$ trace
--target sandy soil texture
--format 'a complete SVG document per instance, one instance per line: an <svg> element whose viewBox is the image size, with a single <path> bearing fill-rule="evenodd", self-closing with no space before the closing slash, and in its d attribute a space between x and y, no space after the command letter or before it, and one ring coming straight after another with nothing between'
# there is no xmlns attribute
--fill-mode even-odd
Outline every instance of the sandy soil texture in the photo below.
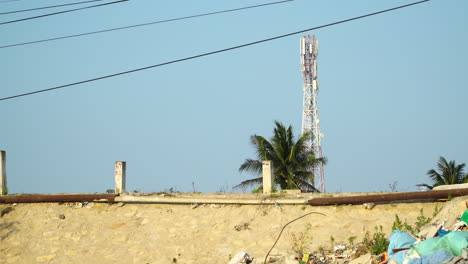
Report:
<svg viewBox="0 0 468 264"><path fill-rule="evenodd" d="M284 224L298 217L311 212L320 212L327 216L315 214L309 215L293 223L287 227L275 248L282 250L291 250L299 235L310 227L305 243L311 251L321 246L329 247L331 235L336 242L347 243L349 237L356 236L359 241L367 230L373 231L375 226L382 225L385 232L389 234L396 214L414 224L421 208L426 216L431 216L436 206L443 207L445 203L419 203L378 204L370 210L361 205L349 205L316 207L301 205L222 205L210 204L200 205L96 203L83 204L79 203L12 204L0 204L1 215L0 220L0 263L201 263L228 263L230 257L242 250L261 260L273 244ZM467 196L448 202L439 215L439 219L453 215L459 216L465 209L463 201L468 200Z"/></svg>

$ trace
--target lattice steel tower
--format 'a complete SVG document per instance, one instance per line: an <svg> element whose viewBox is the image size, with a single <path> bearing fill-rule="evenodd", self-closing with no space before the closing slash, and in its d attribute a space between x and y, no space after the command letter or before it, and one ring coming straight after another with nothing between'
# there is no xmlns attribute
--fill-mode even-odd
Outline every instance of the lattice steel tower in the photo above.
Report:
<svg viewBox="0 0 468 264"><path fill-rule="evenodd" d="M318 40L312 35L307 35L300 39L300 49L303 80L303 104L302 127L302 133L310 132L311 135L306 142L306 146L313 151L316 158L322 157L322 150L321 139L323 136L320 131L320 124L318 106L318 95L319 85L317 79L317 65L316 58L318 54ZM314 172L314 183L316 188L321 192L325 192L325 184L323 164L319 163L309 169Z"/></svg>

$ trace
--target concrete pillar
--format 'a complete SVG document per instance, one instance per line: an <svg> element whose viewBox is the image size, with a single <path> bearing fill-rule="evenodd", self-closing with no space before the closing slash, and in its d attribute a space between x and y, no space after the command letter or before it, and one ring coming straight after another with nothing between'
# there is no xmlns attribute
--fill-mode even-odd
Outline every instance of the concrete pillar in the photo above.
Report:
<svg viewBox="0 0 468 264"><path fill-rule="evenodd" d="M4 151L0 151L0 195L6 195L8 192L7 186L6 167L6 152Z"/></svg>
<svg viewBox="0 0 468 264"><path fill-rule="evenodd" d="M273 172L274 170L272 161L266 160L268 161L262 161L262 165L263 183L263 193L265 194L269 194L272 192L273 176Z"/></svg>
<svg viewBox="0 0 468 264"><path fill-rule="evenodd" d="M115 164L115 192L116 194L120 194L126 192L126 162L124 161L116 161Z"/></svg>

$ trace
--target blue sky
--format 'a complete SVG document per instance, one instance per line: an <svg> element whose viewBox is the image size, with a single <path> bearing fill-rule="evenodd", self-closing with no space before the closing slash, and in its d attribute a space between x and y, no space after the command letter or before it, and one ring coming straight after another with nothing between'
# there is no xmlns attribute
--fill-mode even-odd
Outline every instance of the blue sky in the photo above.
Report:
<svg viewBox="0 0 468 264"><path fill-rule="evenodd" d="M292 125L298 136L301 126L302 94L299 49L300 34L246 48L45 93L0 102L0 149L7 151L8 190L14 193L102 192L113 187L113 163L118 160L127 161L127 190L159 191L173 187L181 191L198 191L205 192L230 191L231 187L253 175L239 173L238 168L245 159L255 157L248 137L253 134L271 137L274 119ZM311 32L319 39L318 74L320 85L319 99L323 152L330 162L325 168L326 187L329 192L386 191L395 181L400 191L416 190L415 184L428 181L425 171L435 168L439 155L459 163L468 162L468 89L466 80L468 69L467 0L432 1L396 11ZM284 4L51 42L0 49L0 97L38 90L151 65L309 28L409 3L405 1L334 1L295 0ZM267 1L242 0L238 1L190 0L163 1L133 0L124 3L0 26L0 46L16 43L148 22L264 3ZM38 1L23 0L0 3L0 12L59 4L64 2L49 0ZM72 7L0 16L0 22L78 7Z"/></svg>

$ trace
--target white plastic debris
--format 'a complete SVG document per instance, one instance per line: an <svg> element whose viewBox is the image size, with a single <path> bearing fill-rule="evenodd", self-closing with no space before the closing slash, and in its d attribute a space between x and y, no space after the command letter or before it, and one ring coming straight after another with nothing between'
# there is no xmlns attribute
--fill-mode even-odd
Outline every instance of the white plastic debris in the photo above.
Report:
<svg viewBox="0 0 468 264"><path fill-rule="evenodd" d="M249 255L248 253L241 251L240 251L230 260L228 264L255 264L254 258Z"/></svg>
<svg viewBox="0 0 468 264"><path fill-rule="evenodd" d="M336 252L340 250L345 250L346 248L346 246L344 245L335 245L334 248L334 252Z"/></svg>

